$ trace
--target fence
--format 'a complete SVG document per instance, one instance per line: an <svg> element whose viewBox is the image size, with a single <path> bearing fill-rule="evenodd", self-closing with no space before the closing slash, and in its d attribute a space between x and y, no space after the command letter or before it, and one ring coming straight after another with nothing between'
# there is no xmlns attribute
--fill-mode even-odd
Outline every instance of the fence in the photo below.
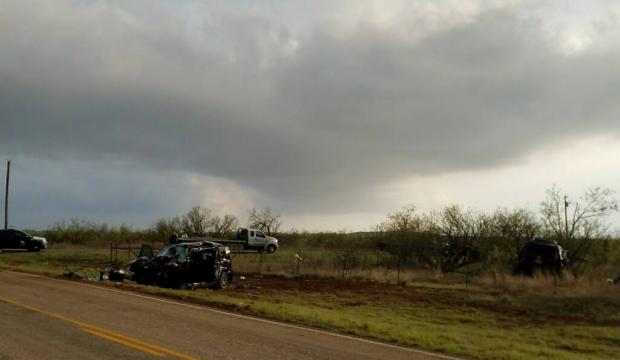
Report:
<svg viewBox="0 0 620 360"><path fill-rule="evenodd" d="M110 243L110 261L118 264L118 257L120 250L122 255L125 251L127 255L127 259L138 256L140 252L141 246L132 246L131 244L127 245L120 245L117 243Z"/></svg>

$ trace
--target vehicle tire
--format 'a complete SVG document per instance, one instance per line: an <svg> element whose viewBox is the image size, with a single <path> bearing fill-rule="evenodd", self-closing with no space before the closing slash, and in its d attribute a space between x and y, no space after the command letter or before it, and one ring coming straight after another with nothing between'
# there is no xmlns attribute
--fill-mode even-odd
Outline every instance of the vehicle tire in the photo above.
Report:
<svg viewBox="0 0 620 360"><path fill-rule="evenodd" d="M215 289L223 289L228 287L229 283L228 274L223 272L220 275L218 282L215 285Z"/></svg>
<svg viewBox="0 0 620 360"><path fill-rule="evenodd" d="M271 244L269 245L268 245L266 249L267 253L271 254L275 252L276 250L276 249L275 245Z"/></svg>
<svg viewBox="0 0 620 360"><path fill-rule="evenodd" d="M35 245L31 247L27 250L30 252L39 252L40 250L39 246L37 245Z"/></svg>

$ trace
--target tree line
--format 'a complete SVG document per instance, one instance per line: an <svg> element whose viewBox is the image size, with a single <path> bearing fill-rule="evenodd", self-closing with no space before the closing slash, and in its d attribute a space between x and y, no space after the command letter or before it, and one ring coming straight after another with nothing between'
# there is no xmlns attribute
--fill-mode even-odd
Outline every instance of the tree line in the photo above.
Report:
<svg viewBox="0 0 620 360"><path fill-rule="evenodd" d="M387 215L384 221L374 226L367 232L350 233L282 231L281 216L270 209L248 209L246 226L262 230L268 234L276 234L284 248L299 249L330 249L344 274L359 263L360 252L380 252L382 265L394 268L399 275L401 270L418 268L436 270L443 273L495 269L507 272L515 262L520 248L525 241L537 238L560 244L568 253L571 270L576 277L586 270L604 266L620 268L620 246L605 219L610 214L618 210L618 203L610 189L593 187L577 198L571 198L554 185L547 192L537 211L524 208L509 209L503 208L487 213L457 205L449 205L437 210L420 212L413 205ZM148 230L134 230L128 226L111 227L74 219L56 224L42 233L52 243L67 243L80 245L105 244L111 242L167 242L171 234L194 236L210 236L218 238L233 238L240 221L232 214L216 215L209 209L196 206L183 215L158 219Z"/></svg>
<svg viewBox="0 0 620 360"><path fill-rule="evenodd" d="M230 214L226 214L222 216L214 215L210 209L195 206L189 210L186 214L169 218L162 218L156 221L152 228L153 233L157 240L162 241L166 241L171 234L192 236L211 236L217 238L233 238L239 225L239 219L234 215ZM248 210L248 215L247 226L256 229L261 230L268 235L278 232L281 225L280 214L273 213L270 208L259 210L253 208Z"/></svg>
<svg viewBox="0 0 620 360"><path fill-rule="evenodd" d="M501 208L490 214L454 205L420 214L413 205L388 215L385 221L376 226L374 232L378 246L392 255L398 272L404 266L414 266L439 270L443 272L457 272L473 264L488 268L493 266L506 269L515 263L520 248L525 241L537 238L560 244L568 253L570 270L577 277L588 266L592 267L606 262L610 256L619 256L608 252L613 235L605 221L605 217L618 210L618 204L611 190L598 187L587 190L580 198L571 199L555 186L547 190L545 199L541 202L538 214L529 209L511 209ZM618 250L617 244L612 244Z"/></svg>
<svg viewBox="0 0 620 360"><path fill-rule="evenodd" d="M179 236L209 236L219 238L234 238L236 230L240 223L238 218L232 214L216 215L209 209L194 205L187 213L169 218L160 218L149 229L137 230L125 224L115 227L74 218L56 223L46 230L42 231L31 230L30 233L45 236L50 243L54 244L89 245L105 245L111 243L133 243L137 242L166 243L172 234ZM248 210L247 227L261 230L268 235L279 232L281 225L281 215L273 212L270 208L259 209L253 208Z"/></svg>

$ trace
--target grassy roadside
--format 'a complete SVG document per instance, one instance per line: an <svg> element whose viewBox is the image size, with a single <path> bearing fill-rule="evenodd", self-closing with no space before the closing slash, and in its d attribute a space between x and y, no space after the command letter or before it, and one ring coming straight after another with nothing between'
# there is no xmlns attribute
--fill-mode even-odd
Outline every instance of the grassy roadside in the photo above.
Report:
<svg viewBox="0 0 620 360"><path fill-rule="evenodd" d="M414 283L404 287L377 283L344 281L325 279L301 279L277 277L248 278L242 286L221 291L199 290L193 291L165 289L128 283L119 285L107 284L130 290L218 307L242 313L321 328L389 342L473 358L491 359L611 359L620 357L620 288L601 285L561 287L556 295L535 287L545 288L548 284L507 283L501 288L478 284L466 290L453 284L431 283ZM38 253L0 253L0 267L54 275L70 270L94 276L107 264L110 252L87 250L66 250Z"/></svg>

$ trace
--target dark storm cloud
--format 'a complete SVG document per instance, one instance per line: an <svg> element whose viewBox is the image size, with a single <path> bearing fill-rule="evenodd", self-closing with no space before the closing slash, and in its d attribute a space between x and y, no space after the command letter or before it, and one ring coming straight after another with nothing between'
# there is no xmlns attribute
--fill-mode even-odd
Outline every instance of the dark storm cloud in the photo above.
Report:
<svg viewBox="0 0 620 360"><path fill-rule="evenodd" d="M143 13L135 6L82 5L40 9L12 1L0 15L0 154L55 160L99 161L103 166L119 159L156 171L173 170L223 177L264 194L267 200L292 214L324 208L336 212L362 207L372 198L373 188L389 181L414 174L434 174L502 165L563 139L602 133L618 134L617 106L620 95L620 69L615 64L620 54L617 41L572 54L564 53L555 38L547 36L543 18L527 15L520 6L487 9L470 20L419 36L413 26L410 34L362 21L351 31L342 32L325 26L309 26L300 32L292 29L272 12L247 11L241 8L206 10L202 7L189 18L174 12L173 5ZM607 26L617 30L618 24L610 21Z"/></svg>

